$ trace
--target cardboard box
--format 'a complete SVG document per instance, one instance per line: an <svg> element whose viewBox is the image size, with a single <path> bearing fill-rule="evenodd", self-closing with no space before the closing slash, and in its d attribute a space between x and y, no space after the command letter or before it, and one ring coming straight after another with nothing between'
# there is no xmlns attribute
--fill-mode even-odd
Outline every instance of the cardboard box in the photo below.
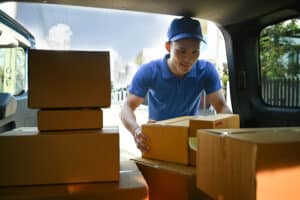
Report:
<svg viewBox="0 0 300 200"><path fill-rule="evenodd" d="M178 163L187 165L188 164L195 165L196 161L196 154L189 149L188 145L188 141L189 137L196 137L196 130L199 128L222 128L226 127L237 128L239 127L239 115L231 114L216 114L218 115L206 116L186 116L175 118L168 120L159 121L155 123L147 124L142 125L142 131L145 135L149 137L149 141L150 151L142 153L144 158L156 159L166 161Z"/></svg>
<svg viewBox="0 0 300 200"><path fill-rule="evenodd" d="M142 157L178 163L184 164L188 165L188 138L189 134L188 130L188 126L180 125L176 124L170 125L150 124L142 125L142 132L149 138L149 142L150 150L147 152L143 152Z"/></svg>
<svg viewBox="0 0 300 200"><path fill-rule="evenodd" d="M232 200L271 200L294 200L299 199L300 195L299 187L300 183L300 127L296 128L279 128L250 129L246 129L202 130L198 130L197 171L197 187L215 199Z"/></svg>
<svg viewBox="0 0 300 200"><path fill-rule="evenodd" d="M136 166L133 161L125 161L120 163L120 177L119 182L110 182L71 184L44 185L42 186L10 187L0 187L0 195L1 199L26 200L56 199L63 200L68 200L72 199L81 200L102 199L107 200L148 200L148 186L143 176Z"/></svg>
<svg viewBox="0 0 300 200"><path fill-rule="evenodd" d="M216 114L218 115L198 116L194 117L190 120L190 124L189 128L190 128L189 132L189 136L192 137L197 137L197 130L200 129L213 129L234 128L240 128L240 120L239 115L235 114ZM193 166L197 165L196 164L196 153L193 149L189 149L189 164Z"/></svg>
<svg viewBox="0 0 300 200"><path fill-rule="evenodd" d="M37 118L38 122L38 128L40 131L63 130L70 130L95 129L99 129L103 128L103 114L101 109L73 109L71 110L40 110L39 109Z"/></svg>
<svg viewBox="0 0 300 200"><path fill-rule="evenodd" d="M118 129L114 128L91 131L68 131L43 134L39 134L36 128L28 127L24 127L0 134L0 186L24 185L45 184L70 183L109 181L119 181L119 136Z"/></svg>
<svg viewBox="0 0 300 200"><path fill-rule="evenodd" d="M166 200L170 199L177 200L190 200L195 199L206 200L211 199L198 189L196 187L196 171L195 167L193 167L177 164L161 161L139 158L134 159L148 184L149 188L149 200Z"/></svg>
<svg viewBox="0 0 300 200"><path fill-rule="evenodd" d="M31 108L78 108L101 107L109 107L111 100L111 90L110 71L109 52L95 52L73 51L32 50L31 50L30 49L28 57L28 82L29 86L28 93L28 106Z"/></svg>

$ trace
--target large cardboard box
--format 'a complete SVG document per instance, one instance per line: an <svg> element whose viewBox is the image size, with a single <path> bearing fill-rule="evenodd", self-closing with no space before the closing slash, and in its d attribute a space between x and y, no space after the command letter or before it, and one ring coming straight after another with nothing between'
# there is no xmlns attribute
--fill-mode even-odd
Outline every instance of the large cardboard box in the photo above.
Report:
<svg viewBox="0 0 300 200"><path fill-rule="evenodd" d="M216 114L218 115L204 116L186 116L155 122L157 123L145 124L142 125L142 131L145 135L149 137L149 141L150 151L143 153L143 157L146 158L155 159L172 162L183 164L188 164L195 165L196 155L189 149L188 145L188 141L189 137L196 137L196 130L200 128L222 128L227 127L234 128L238 128L240 123L239 119L239 115L231 114Z"/></svg>
<svg viewBox="0 0 300 200"><path fill-rule="evenodd" d="M198 130L197 170L197 187L215 199L232 200L271 200L298 200L300 196L300 127L297 128L282 128L244 129L202 130Z"/></svg>
<svg viewBox="0 0 300 200"><path fill-rule="evenodd" d="M139 158L134 158L135 162L142 173L149 187L149 200L166 200L170 199L175 200L194 200L192 199L206 200L210 199L209 197L199 190L196 186L196 171L195 167L193 167L162 161L154 160Z"/></svg>
<svg viewBox="0 0 300 200"><path fill-rule="evenodd" d="M38 128L40 131L63 130L70 130L95 129L99 129L103 128L103 113L101 109L74 109L70 110L39 110L37 115L38 123Z"/></svg>
<svg viewBox="0 0 300 200"><path fill-rule="evenodd" d="M119 182L109 182L87 183L68 184L46 185L39 186L11 187L0 187L0 198L7 200L9 199L14 200L53 200L51 199L68 200L72 199L81 200L93 200L97 199L106 200L148 200L148 186L143 176L133 161L122 161L120 164L120 177Z"/></svg>
<svg viewBox="0 0 300 200"><path fill-rule="evenodd" d="M28 81L29 85L28 94L28 106L31 108L78 108L101 107L106 107L110 106L111 96L110 65L109 60L109 52L95 52L73 51L34 50L30 50L28 57Z"/></svg>
<svg viewBox="0 0 300 200"><path fill-rule="evenodd" d="M89 131L68 131L43 134L39 134L36 128L28 127L24 127L0 134L0 186L24 185L43 184L70 183L109 181L119 181L119 134L117 128L105 128L101 130Z"/></svg>

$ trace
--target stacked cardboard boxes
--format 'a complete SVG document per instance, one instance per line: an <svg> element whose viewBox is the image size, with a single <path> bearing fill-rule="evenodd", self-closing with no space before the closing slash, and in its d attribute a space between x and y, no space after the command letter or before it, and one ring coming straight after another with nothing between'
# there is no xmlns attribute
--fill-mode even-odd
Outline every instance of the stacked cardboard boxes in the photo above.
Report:
<svg viewBox="0 0 300 200"><path fill-rule="evenodd" d="M184 200L195 199L201 199L205 200L212 199L196 187L196 170L195 166L196 157L196 153L189 148L188 142L190 137L196 137L197 129L209 128L223 128L228 127L235 128L239 128L239 115L217 114L219 115L205 116L185 116L157 122L155 123L142 125L142 131L149 139L150 151L143 153L143 158L135 160L138 166L145 178L149 186L149 196L150 200L165 199L180 199Z"/></svg>
<svg viewBox="0 0 300 200"><path fill-rule="evenodd" d="M29 80L29 85L28 106L31 108L41 109L38 112L38 127L40 131L74 130L83 129L101 129L103 125L102 120L102 112L101 108L110 106L110 91L111 93L109 54L108 52L79 52L73 51L69 52L61 51L49 51L31 50L29 53L29 70L28 74Z"/></svg>
<svg viewBox="0 0 300 200"><path fill-rule="evenodd" d="M196 133L197 129L206 129L211 128L215 129L226 128L239 128L240 123L239 119L239 115L233 114L216 114L218 115L204 116L188 116L180 117L162 121L159 121L155 123L142 125L142 131L145 135L149 137L150 151L143 153L143 157L182 164L187 165L189 164L195 166L196 154L188 145L189 137L196 137Z"/></svg>
<svg viewBox="0 0 300 200"><path fill-rule="evenodd" d="M29 83L28 106L38 110L38 129L30 128L20 128L1 135L0 140L0 156L1 160L0 173L0 185L22 185L67 183L109 181L119 181L119 137L118 128L103 128L103 118L101 108L110 106L110 75L109 52L52 51L42 50L30 50L28 59L29 63L28 77Z"/></svg>
<svg viewBox="0 0 300 200"><path fill-rule="evenodd" d="M282 128L277 128L235 129L207 130L198 130L197 171L197 187L214 199L235 200L267 200L271 199L282 200L288 199L293 200L299 199L300 195L299 189L300 181L300 127Z"/></svg>

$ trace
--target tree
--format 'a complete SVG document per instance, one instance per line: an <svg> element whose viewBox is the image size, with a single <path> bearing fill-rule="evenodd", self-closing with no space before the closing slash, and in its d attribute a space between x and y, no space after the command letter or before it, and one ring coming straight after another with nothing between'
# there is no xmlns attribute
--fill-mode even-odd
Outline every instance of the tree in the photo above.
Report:
<svg viewBox="0 0 300 200"><path fill-rule="evenodd" d="M287 77L294 77L299 76L300 70L299 62L300 52L300 43L296 41L300 39L300 18L296 18L294 19L288 20L269 26L262 30L260 37L260 56L261 72L262 78L266 79L273 79Z"/></svg>

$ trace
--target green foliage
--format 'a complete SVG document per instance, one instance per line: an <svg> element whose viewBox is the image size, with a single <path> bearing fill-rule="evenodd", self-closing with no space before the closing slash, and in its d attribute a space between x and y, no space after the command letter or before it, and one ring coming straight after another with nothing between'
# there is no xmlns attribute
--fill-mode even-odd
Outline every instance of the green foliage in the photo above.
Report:
<svg viewBox="0 0 300 200"><path fill-rule="evenodd" d="M3 90L3 85L4 75L3 68L4 67L0 66L0 92L4 91Z"/></svg>
<svg viewBox="0 0 300 200"><path fill-rule="evenodd" d="M260 37L260 56L261 72L262 78L273 78L294 77L299 76L300 70L299 62L300 50L300 44L296 42L300 37L300 19L292 19L290 20L284 21L274 25L269 26L262 30Z"/></svg>
<svg viewBox="0 0 300 200"><path fill-rule="evenodd" d="M223 88L226 90L227 89L226 86L227 88L227 83L229 80L228 66L226 62L226 65L224 62L223 67L223 74L221 78Z"/></svg>
<svg viewBox="0 0 300 200"><path fill-rule="evenodd" d="M222 81L222 84L225 89L226 87L226 85L229 80L229 78L228 74L223 74L222 79L221 77Z"/></svg>
<svg viewBox="0 0 300 200"><path fill-rule="evenodd" d="M135 62L137 65L138 66L142 65L143 63L143 59L142 50L137 56Z"/></svg>

